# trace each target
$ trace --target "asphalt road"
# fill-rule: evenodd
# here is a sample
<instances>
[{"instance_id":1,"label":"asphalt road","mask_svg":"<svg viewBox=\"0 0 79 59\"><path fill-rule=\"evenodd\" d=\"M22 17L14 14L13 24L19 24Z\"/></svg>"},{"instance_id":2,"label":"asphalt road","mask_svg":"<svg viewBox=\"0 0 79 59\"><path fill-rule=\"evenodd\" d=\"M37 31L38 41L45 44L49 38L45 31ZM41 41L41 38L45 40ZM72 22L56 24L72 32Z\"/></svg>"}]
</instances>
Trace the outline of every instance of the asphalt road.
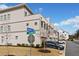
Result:
<instances>
[{"instance_id":1,"label":"asphalt road","mask_svg":"<svg viewBox=\"0 0 79 59\"><path fill-rule=\"evenodd\" d=\"M67 42L66 46L66 50L65 55L68 56L79 56L79 43L78 45L79 41L75 42L67 41L66 44Z\"/></svg>"}]
</instances>

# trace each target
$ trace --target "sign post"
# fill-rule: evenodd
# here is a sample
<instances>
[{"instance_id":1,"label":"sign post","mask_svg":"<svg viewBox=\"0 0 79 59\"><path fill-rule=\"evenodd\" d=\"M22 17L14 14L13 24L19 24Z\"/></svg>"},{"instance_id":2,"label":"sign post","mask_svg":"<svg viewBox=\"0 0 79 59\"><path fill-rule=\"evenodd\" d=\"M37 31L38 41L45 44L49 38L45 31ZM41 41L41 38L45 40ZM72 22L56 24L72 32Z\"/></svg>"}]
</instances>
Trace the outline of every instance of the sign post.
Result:
<instances>
[{"instance_id":1,"label":"sign post","mask_svg":"<svg viewBox=\"0 0 79 59\"><path fill-rule=\"evenodd\" d=\"M33 34L35 34L35 30L32 28L27 28L27 33L29 36L28 37L28 41L30 44L30 57L31 55L31 51L32 47L31 49L33 43L35 40L35 38Z\"/></svg>"},{"instance_id":2,"label":"sign post","mask_svg":"<svg viewBox=\"0 0 79 59\"><path fill-rule=\"evenodd\" d=\"M33 43L35 40L34 36L33 35L29 35L28 37L28 41L30 44L30 57L31 55L31 51L32 47L31 49Z\"/></svg>"}]
</instances>

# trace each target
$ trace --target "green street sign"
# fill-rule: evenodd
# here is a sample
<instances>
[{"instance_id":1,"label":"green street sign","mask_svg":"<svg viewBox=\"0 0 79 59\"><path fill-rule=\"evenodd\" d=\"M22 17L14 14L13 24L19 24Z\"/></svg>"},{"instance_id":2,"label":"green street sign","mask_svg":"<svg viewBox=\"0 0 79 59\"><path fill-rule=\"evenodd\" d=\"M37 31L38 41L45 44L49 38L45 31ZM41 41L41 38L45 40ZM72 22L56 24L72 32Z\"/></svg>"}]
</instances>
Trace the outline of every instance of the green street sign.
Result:
<instances>
[{"instance_id":1,"label":"green street sign","mask_svg":"<svg viewBox=\"0 0 79 59\"><path fill-rule=\"evenodd\" d=\"M27 28L27 31L26 31L28 35L31 35L37 33L35 32L37 31L32 28Z\"/></svg>"},{"instance_id":2,"label":"green street sign","mask_svg":"<svg viewBox=\"0 0 79 59\"><path fill-rule=\"evenodd\" d=\"M29 35L35 34L35 32L27 32L28 36Z\"/></svg>"}]
</instances>

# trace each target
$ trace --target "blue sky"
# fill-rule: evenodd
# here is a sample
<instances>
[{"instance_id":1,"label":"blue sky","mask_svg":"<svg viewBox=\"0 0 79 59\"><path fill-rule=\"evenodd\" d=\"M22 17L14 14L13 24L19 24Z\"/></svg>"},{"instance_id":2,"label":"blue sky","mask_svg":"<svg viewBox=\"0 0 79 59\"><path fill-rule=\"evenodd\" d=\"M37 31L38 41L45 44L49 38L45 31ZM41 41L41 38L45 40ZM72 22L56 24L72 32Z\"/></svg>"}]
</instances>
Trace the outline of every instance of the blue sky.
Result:
<instances>
[{"instance_id":1,"label":"blue sky","mask_svg":"<svg viewBox=\"0 0 79 59\"><path fill-rule=\"evenodd\" d=\"M33 13L40 13L41 14L49 20L51 20L49 22L54 24L55 26L59 27L68 32L71 34L73 34L78 28L79 30L79 4L75 3L74 5L73 3L71 4L65 3L67 4L63 3L62 4L60 3L28 3L27 5L32 9ZM17 3L12 4L14 3L11 4L11 3L8 4L0 4L1 7L5 6L5 8L13 6L15 6ZM1 6L2 5L4 6Z\"/></svg>"}]
</instances>

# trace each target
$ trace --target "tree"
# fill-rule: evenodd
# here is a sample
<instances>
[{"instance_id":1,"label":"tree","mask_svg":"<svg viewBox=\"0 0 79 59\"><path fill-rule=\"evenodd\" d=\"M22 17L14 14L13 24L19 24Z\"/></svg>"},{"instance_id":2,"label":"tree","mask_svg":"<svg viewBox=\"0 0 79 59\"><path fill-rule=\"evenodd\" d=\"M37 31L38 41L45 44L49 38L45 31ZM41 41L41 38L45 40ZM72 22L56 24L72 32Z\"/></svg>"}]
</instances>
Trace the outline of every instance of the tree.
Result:
<instances>
[{"instance_id":1,"label":"tree","mask_svg":"<svg viewBox=\"0 0 79 59\"><path fill-rule=\"evenodd\" d=\"M78 29L75 34L76 35L74 35L76 39L79 39L79 29Z\"/></svg>"},{"instance_id":2,"label":"tree","mask_svg":"<svg viewBox=\"0 0 79 59\"><path fill-rule=\"evenodd\" d=\"M73 41L74 35L69 35L69 40L72 41Z\"/></svg>"}]
</instances>

